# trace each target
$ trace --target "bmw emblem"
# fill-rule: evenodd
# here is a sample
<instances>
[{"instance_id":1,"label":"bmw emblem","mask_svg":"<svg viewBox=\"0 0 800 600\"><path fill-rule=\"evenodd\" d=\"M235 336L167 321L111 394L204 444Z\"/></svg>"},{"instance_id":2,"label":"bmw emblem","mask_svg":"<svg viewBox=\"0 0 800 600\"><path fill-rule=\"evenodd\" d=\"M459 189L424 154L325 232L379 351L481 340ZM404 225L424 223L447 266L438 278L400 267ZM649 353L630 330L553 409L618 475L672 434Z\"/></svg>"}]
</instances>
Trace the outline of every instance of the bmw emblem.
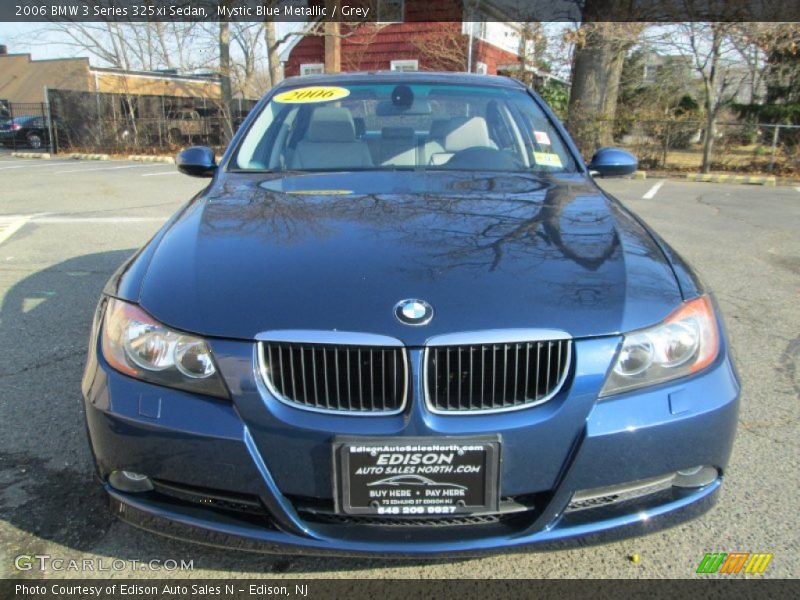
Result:
<instances>
[{"instance_id":1,"label":"bmw emblem","mask_svg":"<svg viewBox=\"0 0 800 600\"><path fill-rule=\"evenodd\" d=\"M394 311L396 316L399 321L405 324L415 326L425 325L431 321L434 313L432 306L423 300L415 299L406 299L396 303Z\"/></svg>"}]
</instances>

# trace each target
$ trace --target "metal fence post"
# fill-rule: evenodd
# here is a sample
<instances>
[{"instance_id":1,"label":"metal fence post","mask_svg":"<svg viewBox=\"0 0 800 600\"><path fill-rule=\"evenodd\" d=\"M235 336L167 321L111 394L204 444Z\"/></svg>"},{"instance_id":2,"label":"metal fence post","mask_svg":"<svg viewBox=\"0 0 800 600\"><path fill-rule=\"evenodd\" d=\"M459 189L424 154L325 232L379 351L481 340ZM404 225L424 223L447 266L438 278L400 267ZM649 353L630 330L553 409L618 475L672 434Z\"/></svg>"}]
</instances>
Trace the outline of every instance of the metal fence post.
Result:
<instances>
[{"instance_id":1,"label":"metal fence post","mask_svg":"<svg viewBox=\"0 0 800 600\"><path fill-rule=\"evenodd\" d=\"M773 134L770 160L768 170L771 171L773 170L776 156L776 152L779 135L780 129L780 125L773 125Z\"/></svg>"},{"instance_id":2,"label":"metal fence post","mask_svg":"<svg viewBox=\"0 0 800 600\"><path fill-rule=\"evenodd\" d=\"M43 108L43 112L46 111L46 115L48 130L49 144L50 154L56 154L56 145L54 135L54 131L52 119L51 105L49 99L49 89L46 85L44 88L44 96L45 100Z\"/></svg>"},{"instance_id":3,"label":"metal fence post","mask_svg":"<svg viewBox=\"0 0 800 600\"><path fill-rule=\"evenodd\" d=\"M166 130L166 118L165 101L163 93L160 97L160 104L161 112L159 121L158 126L159 148L160 152L164 148L165 144L164 138L169 136Z\"/></svg>"},{"instance_id":4,"label":"metal fence post","mask_svg":"<svg viewBox=\"0 0 800 600\"><path fill-rule=\"evenodd\" d=\"M12 125L15 119L14 108L14 103L10 101L8 109L9 117ZM16 151L16 136L12 136L11 140L12 142L12 149Z\"/></svg>"},{"instance_id":5,"label":"metal fence post","mask_svg":"<svg viewBox=\"0 0 800 600\"><path fill-rule=\"evenodd\" d=\"M672 123L669 121L667 121L665 134L664 139L663 150L661 162L661 168L666 168L668 157L669 149L671 142L671 129Z\"/></svg>"}]
</instances>

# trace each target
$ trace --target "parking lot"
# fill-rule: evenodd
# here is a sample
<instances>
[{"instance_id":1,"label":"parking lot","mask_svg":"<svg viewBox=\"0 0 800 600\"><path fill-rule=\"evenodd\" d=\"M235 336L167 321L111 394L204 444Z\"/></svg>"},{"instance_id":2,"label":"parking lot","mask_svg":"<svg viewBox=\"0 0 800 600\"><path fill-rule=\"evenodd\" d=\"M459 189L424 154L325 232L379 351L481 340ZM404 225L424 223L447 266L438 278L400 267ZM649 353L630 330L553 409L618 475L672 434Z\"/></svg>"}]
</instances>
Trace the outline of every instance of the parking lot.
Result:
<instances>
[{"instance_id":1,"label":"parking lot","mask_svg":"<svg viewBox=\"0 0 800 600\"><path fill-rule=\"evenodd\" d=\"M48 575L36 569L21 574L14 569L14 556L41 554L67 559L102 558L108 561L193 560L194 571L180 573L180 577L258 576L421 578L444 577L695 577L695 570L706 552L766 552L775 554L763 577L797 577L800 539L796 525L800 504L797 497L800 375L800 187L768 187L651 180L610 180L602 185L635 211L693 264L717 296L725 316L743 386L739 430L719 505L704 517L674 529L613 544L559 552L515 554L460 561L397 561L338 558L302 558L238 553L167 540L115 521L107 512L103 494L94 481L81 410L80 383L92 313L103 285L120 263L151 236L171 213L203 187L204 182L177 174L174 165L153 163L20 159L0 153L0 438L0 577ZM116 576L168 576L176 573L142 571L128 563ZM109 576L108 572L48 572L60 576Z\"/></svg>"}]
</instances>

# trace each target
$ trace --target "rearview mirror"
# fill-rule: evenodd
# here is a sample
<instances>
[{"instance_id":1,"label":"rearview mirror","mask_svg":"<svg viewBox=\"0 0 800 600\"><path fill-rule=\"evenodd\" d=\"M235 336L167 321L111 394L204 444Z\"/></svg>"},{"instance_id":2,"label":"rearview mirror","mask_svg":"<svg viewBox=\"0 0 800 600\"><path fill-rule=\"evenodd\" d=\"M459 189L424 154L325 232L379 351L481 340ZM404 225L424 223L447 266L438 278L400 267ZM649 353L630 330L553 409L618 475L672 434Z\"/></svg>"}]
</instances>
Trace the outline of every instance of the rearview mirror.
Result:
<instances>
[{"instance_id":1,"label":"rearview mirror","mask_svg":"<svg viewBox=\"0 0 800 600\"><path fill-rule=\"evenodd\" d=\"M185 149L178 154L176 158L176 164L179 172L195 177L212 177L216 171L217 167L214 151L210 148L202 146L193 146Z\"/></svg>"},{"instance_id":2,"label":"rearview mirror","mask_svg":"<svg viewBox=\"0 0 800 600\"><path fill-rule=\"evenodd\" d=\"M635 156L624 150L617 148L602 148L596 152L588 166L589 170L595 172L601 177L617 177L632 174L638 169L638 161Z\"/></svg>"}]
</instances>

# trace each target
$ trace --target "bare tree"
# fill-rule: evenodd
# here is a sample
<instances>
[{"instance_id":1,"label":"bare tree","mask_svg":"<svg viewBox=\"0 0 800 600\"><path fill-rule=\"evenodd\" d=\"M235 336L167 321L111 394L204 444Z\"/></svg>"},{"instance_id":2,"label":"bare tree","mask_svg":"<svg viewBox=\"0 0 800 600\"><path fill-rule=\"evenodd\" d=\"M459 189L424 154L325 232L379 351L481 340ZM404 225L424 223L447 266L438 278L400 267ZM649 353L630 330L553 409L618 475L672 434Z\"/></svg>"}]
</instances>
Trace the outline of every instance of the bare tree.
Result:
<instances>
[{"instance_id":1,"label":"bare tree","mask_svg":"<svg viewBox=\"0 0 800 600\"><path fill-rule=\"evenodd\" d=\"M189 70L211 66L211 60L196 50L204 48L208 33L200 23L163 22L122 22L101 21L97 22L52 22L33 32L30 37L47 39L47 34L56 32L59 36L59 44L72 49L76 55L84 54L104 65L118 68L148 70L161 69L174 69Z\"/></svg>"},{"instance_id":2,"label":"bare tree","mask_svg":"<svg viewBox=\"0 0 800 600\"><path fill-rule=\"evenodd\" d=\"M644 23L623 23L587 22L569 35L575 43L575 50L572 71L572 81L568 112L568 123L581 151L587 154L601 146L610 145L613 141L612 134L623 64L626 53L635 43L645 27Z\"/></svg>"},{"instance_id":3,"label":"bare tree","mask_svg":"<svg viewBox=\"0 0 800 600\"><path fill-rule=\"evenodd\" d=\"M281 73L279 55L279 47L281 42L277 41L275 22L270 20L264 24L264 30L266 46L269 78L271 88L279 83L281 78Z\"/></svg>"},{"instance_id":4,"label":"bare tree","mask_svg":"<svg viewBox=\"0 0 800 600\"><path fill-rule=\"evenodd\" d=\"M765 82L768 72L767 66L769 55L773 50L780 47L784 39L782 34L788 24L753 22L743 22L735 24L729 39L738 56L748 73L747 82L749 89L750 103L756 103L762 100L762 96L765 89ZM794 24L789 26L798 27Z\"/></svg>"},{"instance_id":5,"label":"bare tree","mask_svg":"<svg viewBox=\"0 0 800 600\"><path fill-rule=\"evenodd\" d=\"M705 22L687 22L677 26L677 30L667 40L683 54L691 57L694 70L701 81L701 99L705 114L705 124L703 140L702 171L707 174L711 169L717 122L722 109L733 101L744 78L742 70L732 68L737 51L732 41L737 32L737 23Z\"/></svg>"},{"instance_id":6,"label":"bare tree","mask_svg":"<svg viewBox=\"0 0 800 600\"><path fill-rule=\"evenodd\" d=\"M426 67L434 70L457 71L466 71L468 58L468 38L462 33L460 24L442 22L431 26L430 30L415 34L409 39L409 43L418 51L423 63Z\"/></svg>"},{"instance_id":7,"label":"bare tree","mask_svg":"<svg viewBox=\"0 0 800 600\"><path fill-rule=\"evenodd\" d=\"M230 23L224 19L219 22L219 34L218 38L219 46L219 70L221 85L221 105L222 110L224 134L226 142L230 140L233 134L233 125L231 115L232 96L231 77L230 34ZM221 5L230 5L232 0L222 0Z\"/></svg>"},{"instance_id":8,"label":"bare tree","mask_svg":"<svg viewBox=\"0 0 800 600\"><path fill-rule=\"evenodd\" d=\"M248 97L252 96L253 79L256 66L258 47L260 43L260 29L264 26L260 23L232 22L230 28L231 44L237 46L239 53L239 59L232 62L231 67L231 77L232 95L237 95L241 97Z\"/></svg>"}]
</instances>

